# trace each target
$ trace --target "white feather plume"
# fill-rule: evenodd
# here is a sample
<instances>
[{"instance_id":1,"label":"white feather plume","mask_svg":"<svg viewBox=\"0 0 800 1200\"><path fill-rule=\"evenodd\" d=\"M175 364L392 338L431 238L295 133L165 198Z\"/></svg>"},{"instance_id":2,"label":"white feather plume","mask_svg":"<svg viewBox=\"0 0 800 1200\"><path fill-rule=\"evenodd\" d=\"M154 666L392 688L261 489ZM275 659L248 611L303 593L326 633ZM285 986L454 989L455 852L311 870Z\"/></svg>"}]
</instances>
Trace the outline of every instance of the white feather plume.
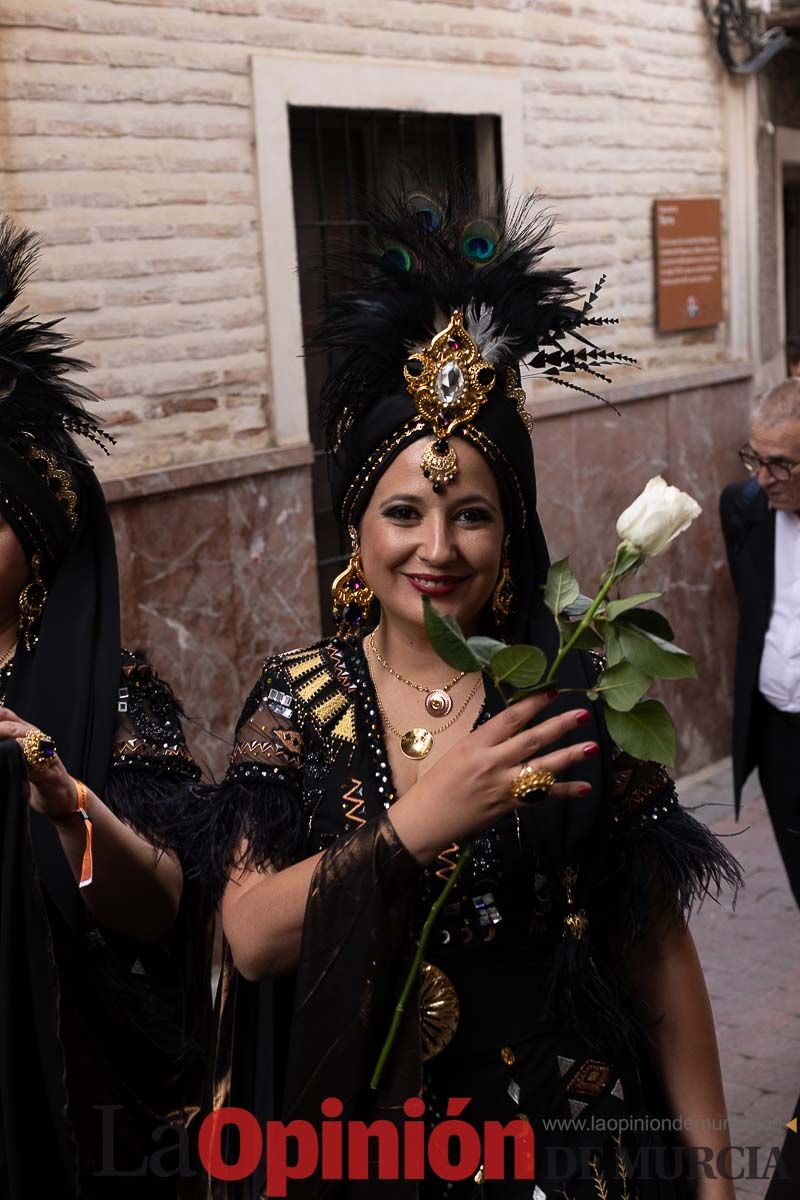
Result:
<instances>
[{"instance_id":1,"label":"white feather plume","mask_svg":"<svg viewBox=\"0 0 800 1200\"><path fill-rule=\"evenodd\" d=\"M503 357L507 358L513 345L513 340L507 336L507 329L500 329L493 324L493 306L482 304L478 307L473 300L465 312L465 329L476 343L484 360L489 363L495 363Z\"/></svg>"}]
</instances>

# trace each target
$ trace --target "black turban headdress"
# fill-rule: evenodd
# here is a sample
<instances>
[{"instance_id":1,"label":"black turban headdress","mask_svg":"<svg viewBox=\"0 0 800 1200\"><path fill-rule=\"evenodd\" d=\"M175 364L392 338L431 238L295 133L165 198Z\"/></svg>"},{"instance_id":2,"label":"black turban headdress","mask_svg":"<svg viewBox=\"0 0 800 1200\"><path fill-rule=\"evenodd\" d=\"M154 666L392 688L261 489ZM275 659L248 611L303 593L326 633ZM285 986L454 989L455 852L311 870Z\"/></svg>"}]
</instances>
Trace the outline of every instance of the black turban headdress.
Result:
<instances>
[{"instance_id":1,"label":"black turban headdress","mask_svg":"<svg viewBox=\"0 0 800 1200\"><path fill-rule=\"evenodd\" d=\"M442 490L457 469L457 438L469 441L486 457L498 481L506 513L510 565L519 601L512 617L515 640L526 639L539 612L549 559L538 516L530 418L520 382L520 369L582 392L587 390L566 377L580 373L609 382L600 367L634 360L596 347L583 330L612 322L591 312L603 279L580 304L570 271L540 265L549 248L553 221L537 211L535 197L511 206L504 192L481 199L464 186L442 194L418 187L392 196L362 214L368 240L332 260L330 281L338 284L310 346L330 353L332 364L319 401L328 445L333 508L343 526L356 525L380 476L400 452L420 437L430 441L422 461L435 491Z\"/></svg>"}]
</instances>

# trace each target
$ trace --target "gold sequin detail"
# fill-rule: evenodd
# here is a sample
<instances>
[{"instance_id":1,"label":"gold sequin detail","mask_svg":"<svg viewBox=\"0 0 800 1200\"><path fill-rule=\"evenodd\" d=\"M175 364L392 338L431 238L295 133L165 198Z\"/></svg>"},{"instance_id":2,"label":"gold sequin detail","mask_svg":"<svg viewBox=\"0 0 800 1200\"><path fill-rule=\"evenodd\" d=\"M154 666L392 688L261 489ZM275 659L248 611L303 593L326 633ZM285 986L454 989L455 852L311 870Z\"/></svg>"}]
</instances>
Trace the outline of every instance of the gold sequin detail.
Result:
<instances>
[{"instance_id":1,"label":"gold sequin detail","mask_svg":"<svg viewBox=\"0 0 800 1200\"><path fill-rule=\"evenodd\" d=\"M508 1066L513 1066L516 1061L515 1055L513 1051L510 1047L506 1046L501 1049L501 1057L503 1062Z\"/></svg>"}]
</instances>

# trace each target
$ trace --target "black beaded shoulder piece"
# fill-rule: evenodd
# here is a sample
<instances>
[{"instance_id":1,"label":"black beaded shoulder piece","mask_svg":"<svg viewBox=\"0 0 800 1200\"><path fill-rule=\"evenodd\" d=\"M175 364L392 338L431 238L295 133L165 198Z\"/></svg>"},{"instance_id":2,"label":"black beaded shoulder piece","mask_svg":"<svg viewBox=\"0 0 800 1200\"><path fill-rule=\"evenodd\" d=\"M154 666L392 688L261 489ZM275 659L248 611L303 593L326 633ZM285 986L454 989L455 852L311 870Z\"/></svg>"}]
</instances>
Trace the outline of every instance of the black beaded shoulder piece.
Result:
<instances>
[{"instance_id":1,"label":"black beaded shoulder piece","mask_svg":"<svg viewBox=\"0 0 800 1200\"><path fill-rule=\"evenodd\" d=\"M281 783L295 783L305 764L309 743L321 749L328 766L353 751L356 741L355 683L351 679L343 651L335 641L324 641L308 647L273 656L266 662L259 680L248 698L239 721L228 773L228 779L272 778Z\"/></svg>"}]
</instances>

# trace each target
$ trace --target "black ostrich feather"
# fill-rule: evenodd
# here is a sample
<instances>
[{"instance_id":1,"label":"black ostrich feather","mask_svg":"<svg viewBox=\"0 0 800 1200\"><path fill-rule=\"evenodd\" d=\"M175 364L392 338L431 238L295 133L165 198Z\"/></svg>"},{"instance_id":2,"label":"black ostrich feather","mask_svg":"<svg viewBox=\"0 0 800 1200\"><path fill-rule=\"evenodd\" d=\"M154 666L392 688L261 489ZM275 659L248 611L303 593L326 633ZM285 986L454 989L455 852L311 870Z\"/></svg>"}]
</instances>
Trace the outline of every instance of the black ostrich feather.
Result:
<instances>
[{"instance_id":1,"label":"black ostrich feather","mask_svg":"<svg viewBox=\"0 0 800 1200\"><path fill-rule=\"evenodd\" d=\"M40 250L39 240L33 232L17 229L8 216L0 220L0 438L12 439L26 433L40 440L43 434L62 449L67 449L63 435L79 434L105 449L114 439L102 429L98 420L84 408L99 399L91 390L67 377L67 372L88 370L90 364L68 353L77 343L56 329L61 320L42 321L22 310L11 316L9 309L19 298L34 269Z\"/></svg>"},{"instance_id":2,"label":"black ostrich feather","mask_svg":"<svg viewBox=\"0 0 800 1200\"><path fill-rule=\"evenodd\" d=\"M329 444L336 444L337 432L373 400L404 388L403 367L408 355L427 346L458 308L464 313L465 327L477 343L483 357L495 367L526 365L533 373L585 392L562 376L579 373L609 382L599 367L635 360L597 347L581 329L615 322L590 315L604 277L581 304L571 270L540 265L551 246L553 219L532 195L512 204L505 192L480 198L463 185L444 193L414 186L363 209L360 216L366 235L357 243L330 257L325 274L332 295L308 349L330 353L333 362L319 402Z\"/></svg>"}]
</instances>

